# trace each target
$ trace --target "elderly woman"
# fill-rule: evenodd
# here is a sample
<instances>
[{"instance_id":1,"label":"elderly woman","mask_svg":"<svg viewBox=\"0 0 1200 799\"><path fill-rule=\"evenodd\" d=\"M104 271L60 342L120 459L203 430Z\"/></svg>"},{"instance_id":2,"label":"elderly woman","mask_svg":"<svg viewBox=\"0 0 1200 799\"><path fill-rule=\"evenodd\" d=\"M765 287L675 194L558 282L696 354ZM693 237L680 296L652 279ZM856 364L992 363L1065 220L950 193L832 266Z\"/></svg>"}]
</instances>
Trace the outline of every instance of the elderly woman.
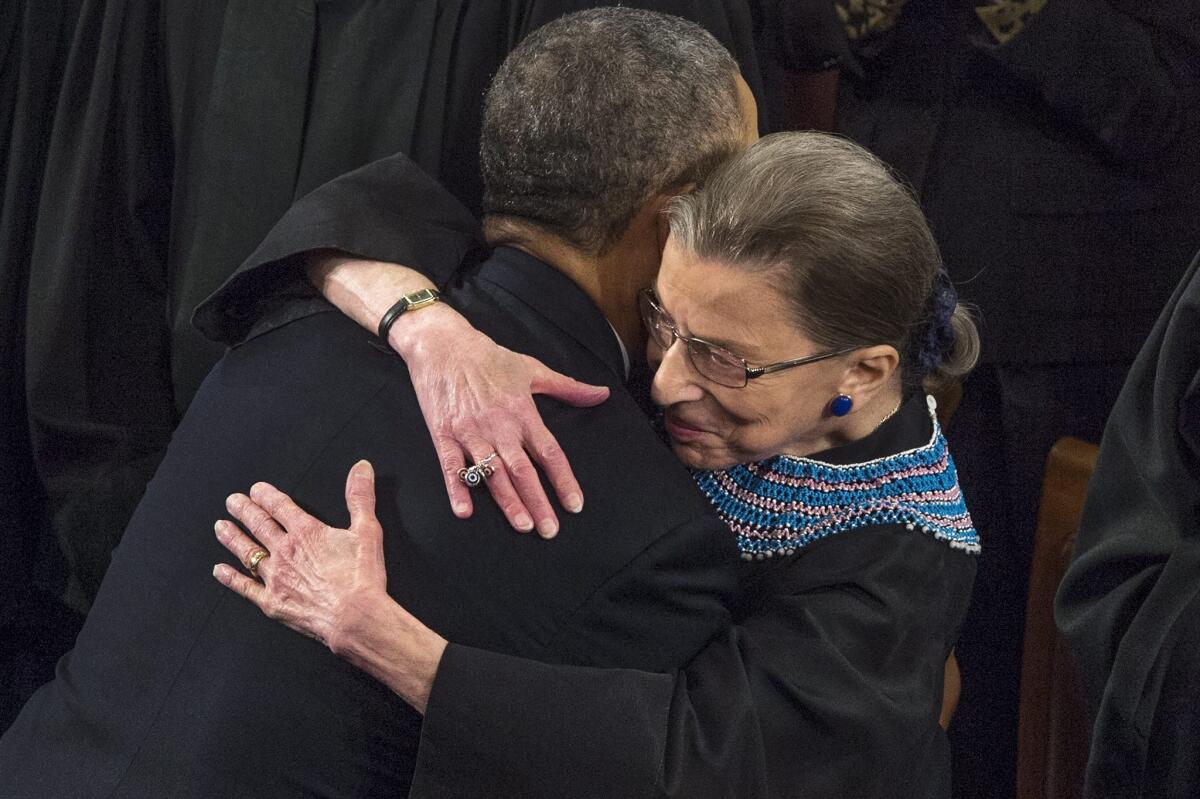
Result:
<instances>
[{"instance_id":1,"label":"elderly woman","mask_svg":"<svg viewBox=\"0 0 1200 799\"><path fill-rule=\"evenodd\" d=\"M652 393L666 438L737 541L743 558L740 594L728 629L670 675L552 665L495 654L484 669L463 670L454 647L395 604L386 592L378 525L371 524L371 471L362 463L350 473L353 530L333 530L314 521L270 487L258 486L254 497L297 539L275 559L264 586L222 565L217 578L299 631L317 638L421 708L432 691L443 709L428 725L421 757L429 767L477 774L478 795L489 795L489 774L515 771L508 741L538 741L541 761L515 767L527 780L521 795L537 795L539 770L577 770L598 763L637 774L647 796L948 796L948 744L938 723L943 670L967 607L979 547L927 389L966 374L978 354L977 333L940 267L938 251L916 202L879 161L852 143L819 133L768 136L718 170L699 191L673 201L659 278L640 295L653 374ZM240 533L225 543L234 552L248 551ZM239 519L259 510L245 503Z\"/></svg>"}]
</instances>

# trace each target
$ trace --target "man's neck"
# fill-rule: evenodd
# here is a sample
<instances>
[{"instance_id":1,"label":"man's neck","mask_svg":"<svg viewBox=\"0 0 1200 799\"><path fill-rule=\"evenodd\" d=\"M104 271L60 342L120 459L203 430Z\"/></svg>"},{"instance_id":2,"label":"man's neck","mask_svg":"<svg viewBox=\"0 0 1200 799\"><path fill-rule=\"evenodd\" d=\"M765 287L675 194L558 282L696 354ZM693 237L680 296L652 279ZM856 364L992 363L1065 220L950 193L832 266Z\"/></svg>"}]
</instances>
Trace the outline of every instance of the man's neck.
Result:
<instances>
[{"instance_id":1,"label":"man's neck","mask_svg":"<svg viewBox=\"0 0 1200 799\"><path fill-rule=\"evenodd\" d=\"M510 225L489 225L485 220L485 230L490 244L518 249L550 265L571 279L596 305L617 334L627 352L634 358L644 352L645 336L638 309L638 291L648 285L657 267L659 253L653 238L626 235L601 255L584 252L552 235L523 228L516 232Z\"/></svg>"}]
</instances>

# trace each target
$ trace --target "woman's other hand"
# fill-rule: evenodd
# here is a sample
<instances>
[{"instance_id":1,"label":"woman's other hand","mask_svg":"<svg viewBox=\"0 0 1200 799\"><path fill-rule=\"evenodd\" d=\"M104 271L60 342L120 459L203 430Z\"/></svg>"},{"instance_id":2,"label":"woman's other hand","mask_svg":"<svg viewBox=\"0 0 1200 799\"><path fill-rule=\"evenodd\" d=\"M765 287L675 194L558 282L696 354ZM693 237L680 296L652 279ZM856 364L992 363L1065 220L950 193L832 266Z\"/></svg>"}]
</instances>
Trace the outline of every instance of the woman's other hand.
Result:
<instances>
[{"instance_id":1,"label":"woman's other hand","mask_svg":"<svg viewBox=\"0 0 1200 799\"><path fill-rule=\"evenodd\" d=\"M213 571L220 581L259 607L266 615L336 650L346 631L354 628L371 604L387 598L381 528L375 516L374 474L370 464L364 461L351 468L346 487L346 499L351 518L349 530L330 527L301 509L290 497L268 483L255 483L248 495L234 494L226 499L226 510L253 535L253 540L229 521L218 521L215 527L218 539L248 569L257 550L270 553L257 562L256 572L263 582L249 578L223 563Z\"/></svg>"},{"instance_id":2,"label":"woman's other hand","mask_svg":"<svg viewBox=\"0 0 1200 799\"><path fill-rule=\"evenodd\" d=\"M304 511L287 495L268 483L254 484L249 495L233 494L226 500L227 511L253 535L253 539L227 520L215 524L217 539L260 581L244 575L227 564L217 564L212 572L218 581L256 605L265 615L325 644L330 650L380 680L423 713L446 642L405 611L387 594L382 529L375 515L374 473L370 463L361 460L348 474L345 497L351 520L349 529L332 528Z\"/></svg>"},{"instance_id":3,"label":"woman's other hand","mask_svg":"<svg viewBox=\"0 0 1200 799\"><path fill-rule=\"evenodd\" d=\"M543 537L552 537L559 529L559 521L539 478L534 462L543 469L563 508L577 513L583 506L583 492L558 442L545 426L532 398L539 393L578 407L596 406L609 396L607 387L585 384L554 371L535 359L500 347L447 304L439 302L400 316L389 332L389 344L404 359L435 447L454 514L465 519L474 511L469 489L459 479L459 470L496 452L497 456L489 464L494 470L486 486L512 526L525 533L536 528ZM350 258L336 254L320 253L309 268L310 278L330 301L371 330L398 296L433 285L413 270L394 264Z\"/></svg>"}]
</instances>

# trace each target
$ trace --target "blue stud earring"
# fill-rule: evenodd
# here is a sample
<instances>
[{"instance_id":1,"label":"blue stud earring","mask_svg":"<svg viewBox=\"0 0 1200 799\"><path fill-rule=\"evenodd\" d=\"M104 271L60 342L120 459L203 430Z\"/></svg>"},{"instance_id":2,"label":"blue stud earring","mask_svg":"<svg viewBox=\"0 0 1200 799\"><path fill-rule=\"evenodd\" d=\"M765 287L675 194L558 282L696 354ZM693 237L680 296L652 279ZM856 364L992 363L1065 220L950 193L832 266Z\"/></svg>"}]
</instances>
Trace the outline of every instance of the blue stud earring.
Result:
<instances>
[{"instance_id":1,"label":"blue stud earring","mask_svg":"<svg viewBox=\"0 0 1200 799\"><path fill-rule=\"evenodd\" d=\"M837 417L842 417L848 414L851 410L853 406L853 401L850 396L843 394L839 394L830 402L829 407L831 414Z\"/></svg>"}]
</instances>

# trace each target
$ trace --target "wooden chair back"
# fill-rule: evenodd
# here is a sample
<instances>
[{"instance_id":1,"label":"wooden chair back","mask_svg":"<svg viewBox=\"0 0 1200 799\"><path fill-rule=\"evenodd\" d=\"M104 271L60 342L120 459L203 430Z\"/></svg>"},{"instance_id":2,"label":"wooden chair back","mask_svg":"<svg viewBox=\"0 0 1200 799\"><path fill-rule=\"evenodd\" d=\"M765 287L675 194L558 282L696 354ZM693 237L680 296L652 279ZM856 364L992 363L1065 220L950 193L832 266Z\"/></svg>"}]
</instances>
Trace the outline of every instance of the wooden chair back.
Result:
<instances>
[{"instance_id":1,"label":"wooden chair back","mask_svg":"<svg viewBox=\"0 0 1200 799\"><path fill-rule=\"evenodd\" d=\"M961 674L954 649L952 649L945 664L942 701L940 709L939 723L942 729L948 730L961 696Z\"/></svg>"},{"instance_id":2,"label":"wooden chair back","mask_svg":"<svg viewBox=\"0 0 1200 799\"><path fill-rule=\"evenodd\" d=\"M1056 442L1047 459L1029 583L1020 692L1017 777L1017 799L1078 799L1081 793L1090 735L1089 724L1075 665L1064 640L1058 634L1053 617L1054 596L1070 561L1088 485L1099 448L1080 439L1064 438Z\"/></svg>"}]
</instances>

